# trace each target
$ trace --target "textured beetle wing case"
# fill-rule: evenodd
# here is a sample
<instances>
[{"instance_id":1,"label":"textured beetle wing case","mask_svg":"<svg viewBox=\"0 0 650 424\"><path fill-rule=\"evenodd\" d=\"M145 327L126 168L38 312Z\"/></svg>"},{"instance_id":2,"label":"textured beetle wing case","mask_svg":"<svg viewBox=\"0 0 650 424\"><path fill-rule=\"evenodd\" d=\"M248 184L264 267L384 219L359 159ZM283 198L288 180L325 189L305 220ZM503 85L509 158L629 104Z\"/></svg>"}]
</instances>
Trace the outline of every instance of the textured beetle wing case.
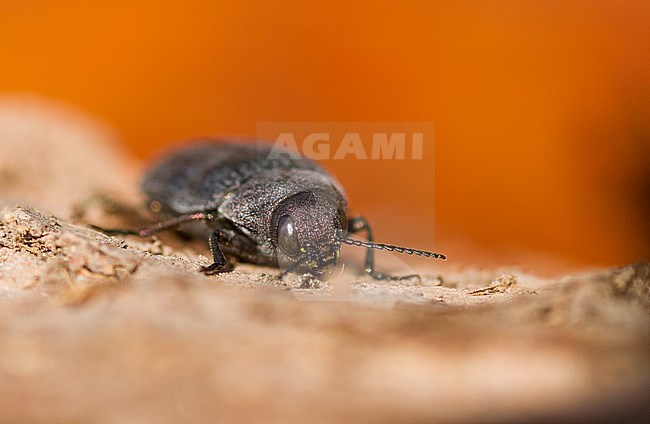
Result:
<instances>
[{"instance_id":1,"label":"textured beetle wing case","mask_svg":"<svg viewBox=\"0 0 650 424\"><path fill-rule=\"evenodd\" d=\"M228 194L252 178L259 177L266 170L311 170L330 178L336 190L343 194L342 188L321 166L310 160L302 157L296 158L295 153L272 146L265 142L254 142L238 139L200 139L190 146L175 150L165 156L154 165L145 176L141 187L150 200L160 202L164 211L176 215L187 214L195 212L216 210Z\"/></svg>"}]
</instances>

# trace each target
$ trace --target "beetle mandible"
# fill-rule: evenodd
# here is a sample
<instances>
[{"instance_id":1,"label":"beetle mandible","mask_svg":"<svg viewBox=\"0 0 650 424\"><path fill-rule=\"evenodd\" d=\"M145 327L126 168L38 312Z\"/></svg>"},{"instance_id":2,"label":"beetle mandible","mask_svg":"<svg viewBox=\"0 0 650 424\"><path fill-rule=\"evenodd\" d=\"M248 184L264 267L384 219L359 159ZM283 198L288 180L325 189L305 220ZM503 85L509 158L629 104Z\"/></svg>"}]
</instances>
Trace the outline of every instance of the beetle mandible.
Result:
<instances>
[{"instance_id":1,"label":"beetle mandible","mask_svg":"<svg viewBox=\"0 0 650 424\"><path fill-rule=\"evenodd\" d=\"M374 250L385 250L446 260L446 255L375 242L369 223L362 216L348 218L346 197L342 186L323 168L315 162L290 151L258 141L253 143L237 139L201 139L189 146L178 149L163 157L147 172L141 188L165 219L153 227L137 230L101 229L112 234L131 234L145 237L194 221L202 221L207 224L202 231L208 236L214 263L201 269L206 275L232 271L228 256L244 262L283 268L280 277L289 272L302 272L317 276L339 259L341 243L366 248L364 271L376 279L393 279L400 278L377 272L374 263ZM367 241L352 239L348 234L365 233Z\"/></svg>"}]
</instances>

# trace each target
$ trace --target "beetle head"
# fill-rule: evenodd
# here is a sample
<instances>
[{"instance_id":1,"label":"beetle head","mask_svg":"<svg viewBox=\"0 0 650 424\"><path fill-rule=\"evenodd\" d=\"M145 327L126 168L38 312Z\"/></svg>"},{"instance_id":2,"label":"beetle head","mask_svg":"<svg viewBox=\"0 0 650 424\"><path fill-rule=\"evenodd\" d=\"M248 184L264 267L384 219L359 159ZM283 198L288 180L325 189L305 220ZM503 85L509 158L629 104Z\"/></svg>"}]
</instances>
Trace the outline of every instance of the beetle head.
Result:
<instances>
[{"instance_id":1,"label":"beetle head","mask_svg":"<svg viewBox=\"0 0 650 424\"><path fill-rule=\"evenodd\" d=\"M345 211L336 202L324 195L312 192L302 192L283 200L273 213L271 229L280 267L284 269L310 273L316 275L321 275L327 267L336 263L340 254L340 236L342 229L347 226Z\"/></svg>"}]
</instances>

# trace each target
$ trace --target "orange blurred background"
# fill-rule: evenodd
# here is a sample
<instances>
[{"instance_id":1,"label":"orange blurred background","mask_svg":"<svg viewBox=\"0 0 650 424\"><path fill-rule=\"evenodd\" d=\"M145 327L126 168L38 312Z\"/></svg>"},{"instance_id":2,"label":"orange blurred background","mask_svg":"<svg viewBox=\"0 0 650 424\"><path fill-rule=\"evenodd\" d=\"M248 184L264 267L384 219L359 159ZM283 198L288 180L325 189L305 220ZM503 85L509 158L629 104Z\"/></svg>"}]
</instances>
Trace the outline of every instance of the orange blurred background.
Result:
<instances>
[{"instance_id":1,"label":"orange blurred background","mask_svg":"<svg viewBox=\"0 0 650 424\"><path fill-rule=\"evenodd\" d=\"M618 264L650 257L650 4L646 1L603 1L349 2L345 1L197 2L32 1L0 0L0 92L32 92L73 104L117 129L127 149L146 160L168 144L194 135L255 134L257 122L313 121L322 122L435 122L435 145L425 145L424 161L330 161L328 165L347 188L353 212L364 213L374 223L378 240L435 248L459 260L486 265L512 262L544 273L568 267Z\"/></svg>"}]
</instances>

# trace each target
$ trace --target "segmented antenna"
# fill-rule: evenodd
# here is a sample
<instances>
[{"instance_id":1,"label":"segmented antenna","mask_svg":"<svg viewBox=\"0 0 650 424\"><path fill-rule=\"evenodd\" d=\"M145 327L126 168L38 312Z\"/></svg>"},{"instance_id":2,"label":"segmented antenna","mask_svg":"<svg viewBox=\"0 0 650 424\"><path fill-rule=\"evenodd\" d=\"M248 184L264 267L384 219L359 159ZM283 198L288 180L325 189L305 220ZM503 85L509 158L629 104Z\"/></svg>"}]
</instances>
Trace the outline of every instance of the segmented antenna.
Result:
<instances>
[{"instance_id":1,"label":"segmented antenna","mask_svg":"<svg viewBox=\"0 0 650 424\"><path fill-rule=\"evenodd\" d=\"M406 254L426 257L430 257L443 260L447 259L445 255L443 254L420 250L407 248L388 244L378 243L358 240L347 237L340 240L341 242L348 245L373 249L378 250L382 250L393 251Z\"/></svg>"}]
</instances>

